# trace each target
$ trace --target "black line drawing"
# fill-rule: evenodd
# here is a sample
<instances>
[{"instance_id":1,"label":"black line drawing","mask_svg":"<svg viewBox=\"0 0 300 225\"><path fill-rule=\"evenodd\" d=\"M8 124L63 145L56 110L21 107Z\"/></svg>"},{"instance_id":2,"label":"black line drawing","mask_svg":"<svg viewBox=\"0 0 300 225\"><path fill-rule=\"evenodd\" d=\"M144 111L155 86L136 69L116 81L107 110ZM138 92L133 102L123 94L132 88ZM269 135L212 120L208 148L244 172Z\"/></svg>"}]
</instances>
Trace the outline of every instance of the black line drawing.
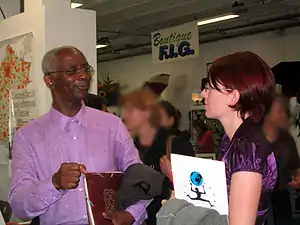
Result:
<instances>
[{"instance_id":1,"label":"black line drawing","mask_svg":"<svg viewBox=\"0 0 300 225\"><path fill-rule=\"evenodd\" d=\"M193 189L193 185L191 181L190 183L191 187L191 191L197 195L197 196L193 198L194 197L191 197L188 193L187 197L191 200L196 200L203 201L209 203L211 207L214 207L214 205L212 205L210 201L202 198L202 195L205 194L206 194L206 192L203 184L203 192L201 192L200 193L199 188L196 187L194 191Z\"/></svg>"}]
</instances>

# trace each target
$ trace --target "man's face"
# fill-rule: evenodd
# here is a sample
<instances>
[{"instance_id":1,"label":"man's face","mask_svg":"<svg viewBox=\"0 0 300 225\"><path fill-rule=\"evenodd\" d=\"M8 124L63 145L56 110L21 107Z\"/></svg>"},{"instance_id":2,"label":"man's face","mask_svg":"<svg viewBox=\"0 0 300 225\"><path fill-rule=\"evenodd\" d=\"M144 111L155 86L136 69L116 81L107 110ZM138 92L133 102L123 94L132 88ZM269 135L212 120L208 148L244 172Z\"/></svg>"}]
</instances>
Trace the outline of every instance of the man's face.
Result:
<instances>
[{"instance_id":1,"label":"man's face","mask_svg":"<svg viewBox=\"0 0 300 225\"><path fill-rule=\"evenodd\" d=\"M45 76L45 81L47 86L50 87L54 94L59 97L66 102L78 102L84 100L87 96L90 85L92 73L93 72L90 66L87 62L85 56L81 52L71 49L69 50L65 50L61 52L56 56L57 64L53 66L53 71L48 71L52 73Z\"/></svg>"}]
</instances>

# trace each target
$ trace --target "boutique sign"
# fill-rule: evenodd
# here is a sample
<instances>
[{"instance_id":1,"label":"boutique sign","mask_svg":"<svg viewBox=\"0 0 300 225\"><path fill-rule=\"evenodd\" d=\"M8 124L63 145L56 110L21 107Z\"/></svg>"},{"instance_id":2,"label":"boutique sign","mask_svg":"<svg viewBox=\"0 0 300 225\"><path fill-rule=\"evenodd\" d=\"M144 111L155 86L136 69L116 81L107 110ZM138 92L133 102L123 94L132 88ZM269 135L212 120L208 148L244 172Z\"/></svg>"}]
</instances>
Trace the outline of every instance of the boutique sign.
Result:
<instances>
[{"instance_id":1,"label":"boutique sign","mask_svg":"<svg viewBox=\"0 0 300 225\"><path fill-rule=\"evenodd\" d=\"M154 32L153 31L151 35L152 47L152 57L154 63L158 63L171 62L186 59L194 58L199 56L199 46L198 27L196 22L192 22L186 24Z\"/></svg>"}]
</instances>

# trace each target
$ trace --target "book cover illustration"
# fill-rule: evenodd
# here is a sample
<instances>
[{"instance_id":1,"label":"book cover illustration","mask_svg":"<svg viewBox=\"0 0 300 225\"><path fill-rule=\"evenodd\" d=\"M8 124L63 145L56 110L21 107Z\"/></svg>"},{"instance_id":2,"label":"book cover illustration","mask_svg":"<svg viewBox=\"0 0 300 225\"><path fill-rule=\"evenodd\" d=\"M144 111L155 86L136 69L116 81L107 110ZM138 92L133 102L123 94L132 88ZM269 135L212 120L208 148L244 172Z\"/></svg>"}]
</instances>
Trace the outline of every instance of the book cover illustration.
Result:
<instances>
[{"instance_id":1,"label":"book cover illustration","mask_svg":"<svg viewBox=\"0 0 300 225\"><path fill-rule=\"evenodd\" d=\"M106 220L102 217L103 212L113 212L116 208L116 193L121 185L123 173L121 172L106 172L104 173L89 173L85 175L84 179L85 195L86 195L87 207L90 223L92 225L112 225L112 222L110 220Z\"/></svg>"},{"instance_id":2,"label":"book cover illustration","mask_svg":"<svg viewBox=\"0 0 300 225\"><path fill-rule=\"evenodd\" d=\"M201 158L184 156L175 154L172 154L171 156L173 179L175 193L175 197L179 199L183 199L197 206L214 209L222 215L228 215L228 202L226 180L225 170L225 166L224 162Z\"/></svg>"}]
</instances>

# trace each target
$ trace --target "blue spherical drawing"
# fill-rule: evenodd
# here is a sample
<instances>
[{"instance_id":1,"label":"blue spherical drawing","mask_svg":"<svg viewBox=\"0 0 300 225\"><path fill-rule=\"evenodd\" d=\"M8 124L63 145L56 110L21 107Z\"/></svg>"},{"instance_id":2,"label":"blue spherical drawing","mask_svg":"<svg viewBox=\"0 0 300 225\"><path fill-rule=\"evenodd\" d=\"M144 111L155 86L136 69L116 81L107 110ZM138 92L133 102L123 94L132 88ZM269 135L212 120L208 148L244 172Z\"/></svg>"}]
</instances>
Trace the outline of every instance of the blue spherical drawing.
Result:
<instances>
[{"instance_id":1,"label":"blue spherical drawing","mask_svg":"<svg viewBox=\"0 0 300 225\"><path fill-rule=\"evenodd\" d=\"M203 183L203 178L199 172L193 171L195 172L192 172L190 176L190 180L192 183L193 184L196 186L201 186Z\"/></svg>"}]
</instances>

